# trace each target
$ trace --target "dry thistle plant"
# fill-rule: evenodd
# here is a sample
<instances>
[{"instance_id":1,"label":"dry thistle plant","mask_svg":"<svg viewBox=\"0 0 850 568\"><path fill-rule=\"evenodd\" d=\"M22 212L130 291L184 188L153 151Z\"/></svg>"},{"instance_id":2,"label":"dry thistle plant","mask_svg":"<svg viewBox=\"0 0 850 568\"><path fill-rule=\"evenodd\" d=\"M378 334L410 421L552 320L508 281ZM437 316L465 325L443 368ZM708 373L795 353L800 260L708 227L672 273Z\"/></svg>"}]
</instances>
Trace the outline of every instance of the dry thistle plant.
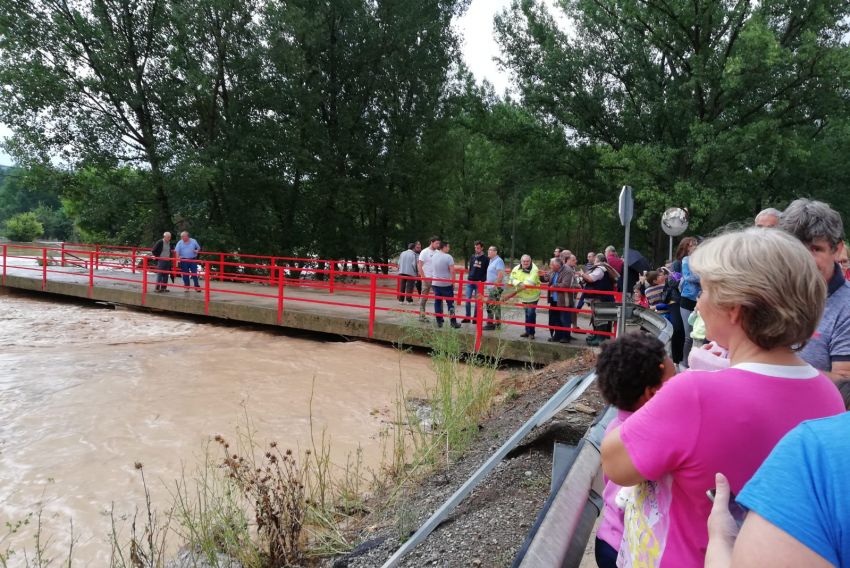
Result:
<instances>
[{"instance_id":1,"label":"dry thistle plant","mask_svg":"<svg viewBox=\"0 0 850 568\"><path fill-rule=\"evenodd\" d=\"M268 566L273 567L300 565L304 560L304 545L302 533L308 503L305 497L305 466L298 464L291 450L280 451L275 442L271 442L263 457L257 462L252 455L242 456L231 452L229 444L222 436L216 436L215 440L221 447L225 456L222 466L253 507L258 532L268 543Z\"/></svg>"}]
</instances>

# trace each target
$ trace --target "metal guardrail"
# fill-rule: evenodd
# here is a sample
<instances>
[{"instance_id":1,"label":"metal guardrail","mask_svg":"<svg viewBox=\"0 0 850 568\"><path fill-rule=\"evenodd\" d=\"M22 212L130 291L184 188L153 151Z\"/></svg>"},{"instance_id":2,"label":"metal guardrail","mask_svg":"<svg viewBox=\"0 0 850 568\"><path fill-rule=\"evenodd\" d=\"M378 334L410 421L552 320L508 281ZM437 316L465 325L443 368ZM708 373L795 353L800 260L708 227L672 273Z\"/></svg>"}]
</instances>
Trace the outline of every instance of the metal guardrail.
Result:
<instances>
[{"instance_id":1,"label":"metal guardrail","mask_svg":"<svg viewBox=\"0 0 850 568\"><path fill-rule=\"evenodd\" d=\"M594 492L592 486L600 468L599 450L604 432L614 415L610 407L595 423L579 444L574 462L566 472L557 492L550 496L514 565L532 568L541 568L549 566L578 566L597 515L601 509L601 488ZM597 377L593 371L583 376L573 377L557 392L484 463L472 475L384 564L382 568L395 568L411 550L424 541L499 463L513 449L536 427L546 422L581 396ZM626 322L635 324L667 343L672 335L672 325L656 312L637 306L626 306ZM605 302L595 302L593 308L594 319L617 322L622 305Z\"/></svg>"},{"instance_id":2,"label":"metal guardrail","mask_svg":"<svg viewBox=\"0 0 850 568\"><path fill-rule=\"evenodd\" d=\"M597 518L602 508L602 492L604 488L600 467L601 443L608 425L615 415L615 409L609 406L584 436L577 447L574 460L555 491L549 497L513 563L513 568L574 568L579 566ZM667 344L670 340L673 332L672 324L662 316L651 310L638 306L626 306L626 322L638 325ZM622 307L614 304L598 303L593 307L595 319L617 321Z\"/></svg>"}]
</instances>

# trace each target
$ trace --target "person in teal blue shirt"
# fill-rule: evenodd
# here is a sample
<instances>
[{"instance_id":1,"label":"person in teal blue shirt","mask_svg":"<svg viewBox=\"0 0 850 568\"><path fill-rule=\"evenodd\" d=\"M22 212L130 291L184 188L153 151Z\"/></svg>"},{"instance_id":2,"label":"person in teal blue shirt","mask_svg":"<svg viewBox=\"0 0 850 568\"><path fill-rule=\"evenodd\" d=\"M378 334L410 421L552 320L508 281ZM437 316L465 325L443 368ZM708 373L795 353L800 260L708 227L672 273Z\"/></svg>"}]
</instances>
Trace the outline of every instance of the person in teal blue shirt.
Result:
<instances>
[{"instance_id":1,"label":"person in teal blue shirt","mask_svg":"<svg viewBox=\"0 0 850 568\"><path fill-rule=\"evenodd\" d=\"M749 510L736 541L735 530L728 507L729 497L728 483L722 475L717 476L717 496L709 521L710 540L705 564L706 568L749 567L763 566L850 567L850 465L850 412L831 417L806 421L784 436L734 501Z\"/></svg>"}]
</instances>

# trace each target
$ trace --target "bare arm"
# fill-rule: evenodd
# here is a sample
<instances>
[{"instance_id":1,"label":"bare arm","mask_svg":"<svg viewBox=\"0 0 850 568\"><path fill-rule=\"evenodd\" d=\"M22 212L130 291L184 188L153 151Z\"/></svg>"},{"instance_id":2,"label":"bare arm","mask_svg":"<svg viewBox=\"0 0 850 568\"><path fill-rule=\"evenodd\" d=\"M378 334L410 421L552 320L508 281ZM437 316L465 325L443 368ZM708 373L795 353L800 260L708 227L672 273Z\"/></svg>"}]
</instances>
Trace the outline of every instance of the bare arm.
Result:
<instances>
[{"instance_id":1,"label":"bare arm","mask_svg":"<svg viewBox=\"0 0 850 568\"><path fill-rule=\"evenodd\" d=\"M823 558L788 534L766 520L754 512L750 512L747 516L732 553L731 566L743 568L760 568L766 566L781 568L790 568L804 566L808 568L828 568L833 566Z\"/></svg>"},{"instance_id":2,"label":"bare arm","mask_svg":"<svg viewBox=\"0 0 850 568\"><path fill-rule=\"evenodd\" d=\"M842 380L850 378L850 361L837 361L832 363L832 371L824 373L835 381Z\"/></svg>"},{"instance_id":3,"label":"bare arm","mask_svg":"<svg viewBox=\"0 0 850 568\"><path fill-rule=\"evenodd\" d=\"M644 478L636 468L624 445L620 436L620 428L617 428L604 437L601 450L603 472L615 483L622 486L633 486L645 480Z\"/></svg>"},{"instance_id":4,"label":"bare arm","mask_svg":"<svg viewBox=\"0 0 850 568\"><path fill-rule=\"evenodd\" d=\"M716 474L716 496L708 522L709 540L705 560L705 568L760 568L766 566L782 568L792 568L802 566L809 568L829 568L830 563L794 538L753 511L748 513L739 534L728 508L730 497L730 490L728 482L722 474Z\"/></svg>"}]
</instances>

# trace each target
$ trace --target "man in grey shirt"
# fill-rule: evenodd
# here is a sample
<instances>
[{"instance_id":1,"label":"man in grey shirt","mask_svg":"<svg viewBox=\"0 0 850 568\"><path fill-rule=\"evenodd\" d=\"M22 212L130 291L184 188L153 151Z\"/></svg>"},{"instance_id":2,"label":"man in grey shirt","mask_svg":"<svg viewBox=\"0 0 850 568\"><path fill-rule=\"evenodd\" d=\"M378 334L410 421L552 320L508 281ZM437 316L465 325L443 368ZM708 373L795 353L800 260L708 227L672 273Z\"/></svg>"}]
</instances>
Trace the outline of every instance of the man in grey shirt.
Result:
<instances>
[{"instance_id":1,"label":"man in grey shirt","mask_svg":"<svg viewBox=\"0 0 850 568\"><path fill-rule=\"evenodd\" d=\"M850 378L850 283L846 282L836 259L845 248L843 223L840 215L825 203L806 199L798 199L791 203L780 217L778 227L797 237L810 251L820 273L827 285L828 294L822 319L814 336L800 352L800 357L835 380Z\"/></svg>"},{"instance_id":2,"label":"man in grey shirt","mask_svg":"<svg viewBox=\"0 0 850 568\"><path fill-rule=\"evenodd\" d=\"M433 258L431 263L433 277L432 288L436 297L435 302L435 309L437 326L442 328L444 319L442 316L443 310L443 298L446 298L446 302L450 316L451 324L452 328L459 328L460 324L456 321L453 294L454 290L452 282L455 270L455 265L453 257L449 254L450 246L448 242L442 241L439 249Z\"/></svg>"},{"instance_id":3,"label":"man in grey shirt","mask_svg":"<svg viewBox=\"0 0 850 568\"><path fill-rule=\"evenodd\" d=\"M398 264L399 269L398 296L398 300L401 304L406 301L413 304L413 290L415 289L417 270L417 255L414 249L416 243L409 243L407 250L401 253Z\"/></svg>"}]
</instances>

